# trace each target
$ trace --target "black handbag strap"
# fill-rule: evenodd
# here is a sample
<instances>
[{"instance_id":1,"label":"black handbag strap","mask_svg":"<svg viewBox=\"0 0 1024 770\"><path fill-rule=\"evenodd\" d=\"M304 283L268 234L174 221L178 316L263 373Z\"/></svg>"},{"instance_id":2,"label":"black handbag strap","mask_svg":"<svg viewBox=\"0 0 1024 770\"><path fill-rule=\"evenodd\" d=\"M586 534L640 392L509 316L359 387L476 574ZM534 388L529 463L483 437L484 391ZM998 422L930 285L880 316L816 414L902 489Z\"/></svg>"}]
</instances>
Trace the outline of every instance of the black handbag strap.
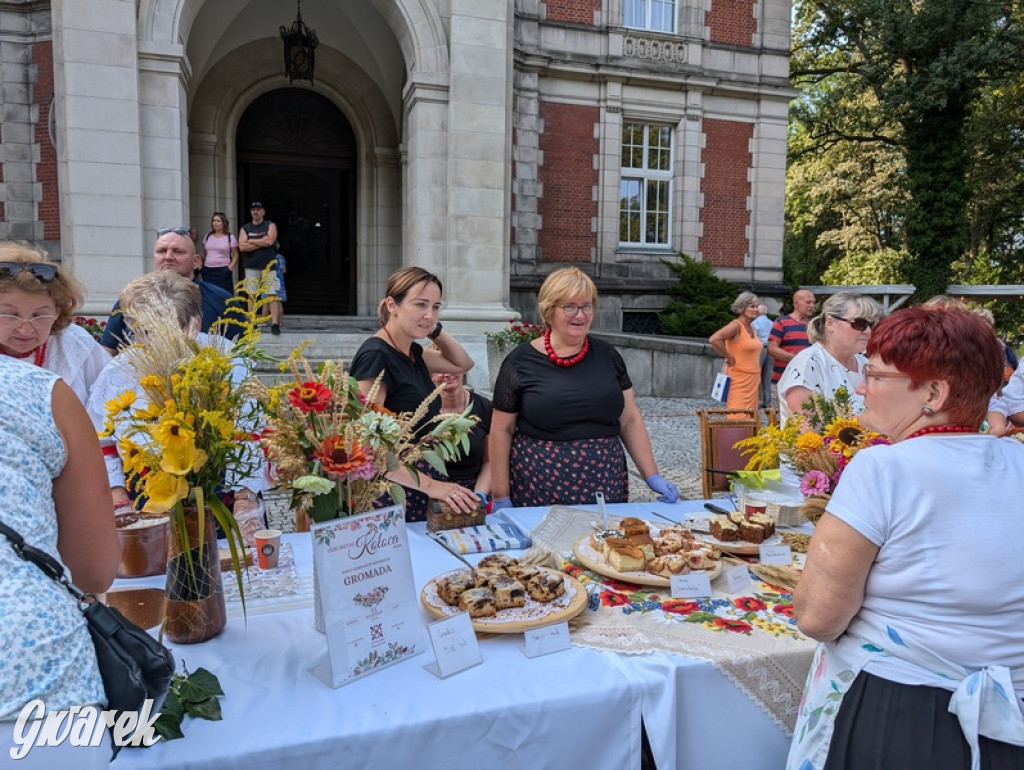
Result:
<instances>
[{"instance_id":1,"label":"black handbag strap","mask_svg":"<svg viewBox=\"0 0 1024 770\"><path fill-rule=\"evenodd\" d=\"M95 599L95 595L84 592L76 586L66 577L64 568L58 561L44 551L26 543L22 535L0 520L0 531L10 542L16 554L25 561L35 564L44 574L65 587L68 591L81 605L89 603Z\"/></svg>"}]
</instances>

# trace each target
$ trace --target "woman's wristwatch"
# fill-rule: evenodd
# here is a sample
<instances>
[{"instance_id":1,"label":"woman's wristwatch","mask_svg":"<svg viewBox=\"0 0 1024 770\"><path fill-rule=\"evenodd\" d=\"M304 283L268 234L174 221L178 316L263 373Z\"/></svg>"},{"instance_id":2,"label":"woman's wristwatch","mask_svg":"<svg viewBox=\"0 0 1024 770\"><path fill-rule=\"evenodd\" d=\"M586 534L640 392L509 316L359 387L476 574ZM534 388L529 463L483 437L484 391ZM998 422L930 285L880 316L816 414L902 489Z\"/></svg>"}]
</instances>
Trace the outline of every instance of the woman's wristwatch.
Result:
<instances>
[{"instance_id":1,"label":"woman's wristwatch","mask_svg":"<svg viewBox=\"0 0 1024 770\"><path fill-rule=\"evenodd\" d=\"M433 331L427 335L428 339L435 340L440 334L443 329L443 327L440 321L438 321Z\"/></svg>"},{"instance_id":2,"label":"woman's wristwatch","mask_svg":"<svg viewBox=\"0 0 1024 770\"><path fill-rule=\"evenodd\" d=\"M259 498L259 494L253 492L246 488L244 488L235 492L235 499L243 499L252 502L257 502Z\"/></svg>"}]
</instances>

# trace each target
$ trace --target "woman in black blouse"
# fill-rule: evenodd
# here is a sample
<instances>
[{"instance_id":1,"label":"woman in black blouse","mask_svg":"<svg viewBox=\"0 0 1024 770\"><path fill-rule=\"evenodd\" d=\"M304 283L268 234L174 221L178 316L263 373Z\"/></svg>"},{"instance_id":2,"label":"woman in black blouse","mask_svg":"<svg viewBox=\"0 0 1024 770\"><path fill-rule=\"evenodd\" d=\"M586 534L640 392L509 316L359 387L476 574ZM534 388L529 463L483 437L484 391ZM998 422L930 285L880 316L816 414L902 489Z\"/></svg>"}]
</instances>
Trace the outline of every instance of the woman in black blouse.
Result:
<instances>
[{"instance_id":1,"label":"woman in black blouse","mask_svg":"<svg viewBox=\"0 0 1024 770\"><path fill-rule=\"evenodd\" d=\"M404 267L392 274L388 280L385 297L377 308L382 328L361 345L351 363L350 373L358 381L362 394L368 394L378 376L384 373L375 399L394 413L415 411L433 391L432 373L461 375L473 367L474 362L455 338L443 329L438 317L441 304L442 284L435 275L419 267ZM428 498L444 500L454 509L467 513L475 509L480 500L471 491L458 484L433 478L434 471L424 462L418 466L419 478L415 480L404 468L391 476L406 489L405 515L408 522L425 520ZM439 414L440 401L434 399L427 418ZM432 340L436 348L424 349L416 340L425 338Z\"/></svg>"},{"instance_id":2,"label":"woman in black blouse","mask_svg":"<svg viewBox=\"0 0 1024 770\"><path fill-rule=\"evenodd\" d=\"M450 413L461 414L468 409L471 416L476 416L478 420L468 435L468 450L459 459L445 463L448 478L475 492L484 505L488 504L491 486L490 464L487 444L492 418L492 403L489 399L466 388L463 375L433 374L432 381L445 387L441 394L440 410L442 414Z\"/></svg>"},{"instance_id":3,"label":"woman in black blouse","mask_svg":"<svg viewBox=\"0 0 1024 770\"><path fill-rule=\"evenodd\" d=\"M659 476L646 430L623 359L610 344L587 337L597 305L597 291L591 279L576 267L567 267L551 273L538 293L538 309L545 325L544 337L516 347L503 361L495 386L492 423L489 442L494 510L504 507L594 503L596 492L603 492L607 502L628 502L628 479L623 445L661 502L675 502L679 495L674 485Z\"/></svg>"}]
</instances>

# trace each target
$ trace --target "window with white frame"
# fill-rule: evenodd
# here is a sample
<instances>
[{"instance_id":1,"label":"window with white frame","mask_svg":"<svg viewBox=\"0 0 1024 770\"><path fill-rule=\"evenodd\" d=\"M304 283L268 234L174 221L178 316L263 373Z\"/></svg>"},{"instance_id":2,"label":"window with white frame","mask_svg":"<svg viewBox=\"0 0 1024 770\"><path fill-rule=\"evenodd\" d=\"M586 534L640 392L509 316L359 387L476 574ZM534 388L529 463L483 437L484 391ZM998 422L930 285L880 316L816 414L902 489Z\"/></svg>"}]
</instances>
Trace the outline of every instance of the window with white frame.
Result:
<instances>
[{"instance_id":1,"label":"window with white frame","mask_svg":"<svg viewBox=\"0 0 1024 770\"><path fill-rule=\"evenodd\" d=\"M676 32L676 0L624 0L624 27L642 29L672 34Z\"/></svg>"},{"instance_id":2,"label":"window with white frame","mask_svg":"<svg viewBox=\"0 0 1024 770\"><path fill-rule=\"evenodd\" d=\"M632 245L652 245L667 246L669 242L670 195L672 178L672 163L671 154L672 130L669 126L649 125L628 122L623 124L622 135L620 198L620 243Z\"/></svg>"}]
</instances>

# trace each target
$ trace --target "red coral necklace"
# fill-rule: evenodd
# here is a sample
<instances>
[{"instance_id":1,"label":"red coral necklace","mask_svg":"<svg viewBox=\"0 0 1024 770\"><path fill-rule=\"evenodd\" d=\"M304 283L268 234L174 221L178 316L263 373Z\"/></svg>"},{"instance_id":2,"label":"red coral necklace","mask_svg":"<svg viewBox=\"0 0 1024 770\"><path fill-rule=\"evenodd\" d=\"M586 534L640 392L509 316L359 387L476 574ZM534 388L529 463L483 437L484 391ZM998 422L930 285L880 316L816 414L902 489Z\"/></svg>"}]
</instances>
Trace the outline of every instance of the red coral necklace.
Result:
<instances>
[{"instance_id":1,"label":"red coral necklace","mask_svg":"<svg viewBox=\"0 0 1024 770\"><path fill-rule=\"evenodd\" d=\"M22 355L18 356L12 354L4 353L4 354L16 359L26 359L34 354L34 364L39 367L42 367L46 354L48 339L46 342L34 349Z\"/></svg>"},{"instance_id":2,"label":"red coral necklace","mask_svg":"<svg viewBox=\"0 0 1024 770\"><path fill-rule=\"evenodd\" d=\"M393 348L415 364L415 357L409 353L404 351L399 347L390 333L386 326L384 325L383 330L388 338Z\"/></svg>"},{"instance_id":3,"label":"red coral necklace","mask_svg":"<svg viewBox=\"0 0 1024 770\"><path fill-rule=\"evenodd\" d=\"M945 425L928 426L909 435L904 440L930 434L975 433L979 432L978 428L969 426Z\"/></svg>"},{"instance_id":4,"label":"red coral necklace","mask_svg":"<svg viewBox=\"0 0 1024 770\"><path fill-rule=\"evenodd\" d=\"M556 365L564 368L568 368L576 365L587 355L590 346L589 337L585 337L583 345L580 351L576 354L570 357L561 357L555 352L551 343L551 329L544 331L543 340L544 348L550 361Z\"/></svg>"}]
</instances>

